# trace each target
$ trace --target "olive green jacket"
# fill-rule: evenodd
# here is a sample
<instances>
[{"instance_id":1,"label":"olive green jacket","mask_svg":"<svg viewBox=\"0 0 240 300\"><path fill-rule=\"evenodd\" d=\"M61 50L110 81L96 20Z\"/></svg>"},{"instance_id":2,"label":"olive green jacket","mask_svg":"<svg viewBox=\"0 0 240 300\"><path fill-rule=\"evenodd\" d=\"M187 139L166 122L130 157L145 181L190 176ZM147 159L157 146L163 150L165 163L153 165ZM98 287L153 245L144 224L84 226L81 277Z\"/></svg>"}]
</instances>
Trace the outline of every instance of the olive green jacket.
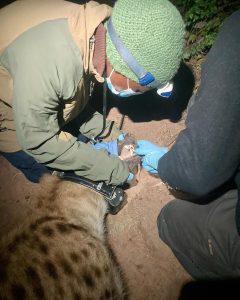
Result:
<instances>
[{"instance_id":1,"label":"olive green jacket","mask_svg":"<svg viewBox=\"0 0 240 300\"><path fill-rule=\"evenodd\" d=\"M83 5L60 0L22 0L14 2L0 10L0 103L1 115L0 150L10 152L22 149L32 156L38 161L54 169L67 170L73 170L77 174L93 180L102 180L112 184L121 184L126 180L129 171L127 165L116 156L110 155L104 150L94 149L91 145L80 142L72 135L62 130L64 125L78 116L81 120L81 113L86 106L89 96L91 80L101 82L105 81L97 72L92 63L94 45L92 37L97 26L111 15L111 7L91 1ZM102 116L98 113L94 113L91 119L84 122L79 129L84 135L93 136L100 132L102 127ZM119 134L116 128L115 133Z\"/></svg>"}]
</instances>

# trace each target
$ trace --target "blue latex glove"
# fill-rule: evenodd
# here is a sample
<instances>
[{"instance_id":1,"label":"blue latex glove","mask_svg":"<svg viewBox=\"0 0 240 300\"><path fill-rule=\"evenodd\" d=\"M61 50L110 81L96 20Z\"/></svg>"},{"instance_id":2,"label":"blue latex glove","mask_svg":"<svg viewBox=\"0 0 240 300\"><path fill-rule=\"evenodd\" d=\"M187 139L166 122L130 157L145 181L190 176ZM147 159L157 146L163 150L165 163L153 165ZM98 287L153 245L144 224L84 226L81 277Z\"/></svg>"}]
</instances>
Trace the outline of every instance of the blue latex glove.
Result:
<instances>
[{"instance_id":1,"label":"blue latex glove","mask_svg":"<svg viewBox=\"0 0 240 300\"><path fill-rule=\"evenodd\" d=\"M104 141L98 142L94 144L90 144L93 145L91 146L97 149L106 149L109 153L114 155L118 155L118 147L117 140L112 140L114 141Z\"/></svg>"},{"instance_id":2,"label":"blue latex glove","mask_svg":"<svg viewBox=\"0 0 240 300\"><path fill-rule=\"evenodd\" d=\"M136 153L141 156L144 156L153 152L157 152L165 154L168 150L168 148L166 147L161 147L147 140L138 140L137 142L137 146L135 150Z\"/></svg>"},{"instance_id":3,"label":"blue latex glove","mask_svg":"<svg viewBox=\"0 0 240 300\"><path fill-rule=\"evenodd\" d=\"M151 173L155 173L154 174L158 173L157 168L158 170L158 163L161 158L168 150L168 148L162 147L161 148L161 149L157 151L153 151L149 153L142 158L142 165L145 169Z\"/></svg>"}]
</instances>

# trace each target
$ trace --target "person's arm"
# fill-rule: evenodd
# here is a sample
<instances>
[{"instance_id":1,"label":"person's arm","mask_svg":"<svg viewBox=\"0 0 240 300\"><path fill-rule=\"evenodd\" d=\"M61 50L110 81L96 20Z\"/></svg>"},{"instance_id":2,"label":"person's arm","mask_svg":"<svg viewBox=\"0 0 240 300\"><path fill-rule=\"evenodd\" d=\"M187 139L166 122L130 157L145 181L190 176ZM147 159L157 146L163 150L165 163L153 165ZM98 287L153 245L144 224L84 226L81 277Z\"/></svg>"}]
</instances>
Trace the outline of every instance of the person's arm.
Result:
<instances>
[{"instance_id":1,"label":"person's arm","mask_svg":"<svg viewBox=\"0 0 240 300\"><path fill-rule=\"evenodd\" d=\"M175 144L170 151L163 156L159 161L158 166L159 177L171 187L194 195L201 196L205 195L216 188L220 186L233 176L240 162L240 80L240 37L239 32L240 10L227 20L207 57L202 70L202 77L201 84L195 96L193 97L194 103L189 109L186 124L186 128L179 135Z\"/></svg>"},{"instance_id":2,"label":"person's arm","mask_svg":"<svg viewBox=\"0 0 240 300\"><path fill-rule=\"evenodd\" d=\"M31 93L30 99L24 92L24 86L21 84L22 89L18 89L18 95L15 99L14 112L15 110L15 119L19 141L25 151L34 157L38 161L52 168L63 170L74 170L77 174L93 180L102 180L112 184L122 184L126 179L129 172L127 166L116 156L107 154L107 151L95 149L88 145L76 140L76 138L67 133L60 131L57 118L57 106L55 107L57 100L50 96L46 102L46 96L42 98ZM31 101L34 97L34 103Z\"/></svg>"},{"instance_id":3,"label":"person's arm","mask_svg":"<svg viewBox=\"0 0 240 300\"><path fill-rule=\"evenodd\" d=\"M91 138L96 136L102 131L103 125L103 115L99 113L99 112L95 110L89 105L87 105L87 106L84 110L83 114L81 114L81 119L84 119L79 129L80 132L87 137L91 139ZM121 135L122 131L118 129L118 128L114 122L110 120L106 120L105 129L101 136L106 136L105 140L115 140Z\"/></svg>"},{"instance_id":4,"label":"person's arm","mask_svg":"<svg viewBox=\"0 0 240 300\"><path fill-rule=\"evenodd\" d=\"M103 149L95 149L90 146L80 142L70 135L61 131L59 124L59 118L65 103L75 95L77 87L83 73L82 61L80 53L67 31L67 24L64 19L55 22L45 23L26 32L11 45L7 50L4 56L4 60L13 75L14 83L14 97L13 102L14 118L18 140L23 149L38 161L52 168L63 170L73 170L76 174L81 175L93 180L101 180L116 185L121 184L127 179L129 172L127 165L116 156L110 155Z\"/></svg>"}]
</instances>

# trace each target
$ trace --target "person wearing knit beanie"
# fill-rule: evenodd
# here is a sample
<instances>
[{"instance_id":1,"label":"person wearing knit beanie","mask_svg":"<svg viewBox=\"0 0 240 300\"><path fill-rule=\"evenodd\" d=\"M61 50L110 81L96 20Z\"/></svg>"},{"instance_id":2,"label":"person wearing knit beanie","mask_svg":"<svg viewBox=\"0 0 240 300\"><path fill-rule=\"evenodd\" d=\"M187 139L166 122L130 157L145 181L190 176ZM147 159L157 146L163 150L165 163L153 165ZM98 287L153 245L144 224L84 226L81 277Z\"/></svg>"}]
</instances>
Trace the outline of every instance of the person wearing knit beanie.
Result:
<instances>
[{"instance_id":1,"label":"person wearing knit beanie","mask_svg":"<svg viewBox=\"0 0 240 300\"><path fill-rule=\"evenodd\" d=\"M98 1L88 1L84 4L79 4L68 1L45 0L39 1L22 0L13 2L0 10L0 27L5 28L0 35L0 111L4 118L0 118L0 153L26 176L30 181L37 182L42 174L56 169L73 172L76 176L80 176L97 182L101 181L111 185L122 185L131 181L134 175L128 161L122 161L123 154L119 150L119 142L126 141L127 135L115 124L106 118L106 85L104 84L103 101L103 115L90 107L89 101L96 83L105 83L119 96L126 97L142 93L154 88L160 96L169 97L170 91L165 88L171 88L169 81L177 72L182 56L184 33L184 25L180 13L168 0L116 0L114 6Z\"/></svg>"},{"instance_id":2,"label":"person wearing knit beanie","mask_svg":"<svg viewBox=\"0 0 240 300\"><path fill-rule=\"evenodd\" d=\"M117 0L113 9L112 16L108 22L111 22L117 35L139 64L146 72L150 72L161 86L172 79L177 72L182 58L184 43L185 27L181 15L175 6L170 2L166 0L154 0L150 1L140 0ZM106 41L106 52L107 58L115 71L135 82L139 82L139 78L124 59L117 49L109 32L107 32Z\"/></svg>"}]
</instances>

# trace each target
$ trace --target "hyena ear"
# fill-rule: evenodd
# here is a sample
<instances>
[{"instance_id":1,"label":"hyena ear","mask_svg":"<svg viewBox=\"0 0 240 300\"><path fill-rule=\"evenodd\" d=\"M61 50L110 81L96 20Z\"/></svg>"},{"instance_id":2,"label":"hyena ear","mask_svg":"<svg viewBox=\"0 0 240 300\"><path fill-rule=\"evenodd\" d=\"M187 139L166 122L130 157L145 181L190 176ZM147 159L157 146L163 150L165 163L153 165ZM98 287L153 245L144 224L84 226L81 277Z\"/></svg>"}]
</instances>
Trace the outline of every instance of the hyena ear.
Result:
<instances>
[{"instance_id":1,"label":"hyena ear","mask_svg":"<svg viewBox=\"0 0 240 300\"><path fill-rule=\"evenodd\" d=\"M61 180L58 176L48 174L44 174L40 179L39 183L44 189L48 189L48 187L56 186Z\"/></svg>"},{"instance_id":2,"label":"hyena ear","mask_svg":"<svg viewBox=\"0 0 240 300\"><path fill-rule=\"evenodd\" d=\"M124 138L123 140L119 141L118 142L118 155L124 159L124 155L126 151L127 148L130 148L135 149L136 145L136 138L132 135L128 133L127 133ZM131 157L130 156L130 152L129 155L127 158Z\"/></svg>"},{"instance_id":3,"label":"hyena ear","mask_svg":"<svg viewBox=\"0 0 240 300\"><path fill-rule=\"evenodd\" d=\"M140 172L141 168L141 157L137 155L135 151L137 143L136 142L136 138L130 134L126 134L124 140L118 142L118 151L120 159L122 159L128 165L129 171L133 174L135 178L134 182L132 182L131 186L132 186L136 185L139 179L138 176Z\"/></svg>"}]
</instances>

